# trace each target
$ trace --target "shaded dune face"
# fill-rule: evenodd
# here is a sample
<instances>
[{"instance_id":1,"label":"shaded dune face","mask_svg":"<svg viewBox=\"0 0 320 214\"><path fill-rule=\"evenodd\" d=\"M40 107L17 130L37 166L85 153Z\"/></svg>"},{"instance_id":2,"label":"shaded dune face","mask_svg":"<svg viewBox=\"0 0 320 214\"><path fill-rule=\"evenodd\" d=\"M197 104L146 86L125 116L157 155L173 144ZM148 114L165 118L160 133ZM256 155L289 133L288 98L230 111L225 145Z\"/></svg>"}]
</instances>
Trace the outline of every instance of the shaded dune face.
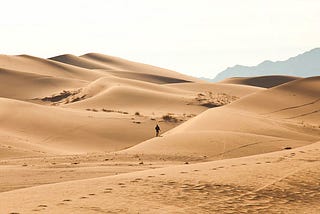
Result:
<instances>
[{"instance_id":1,"label":"shaded dune face","mask_svg":"<svg viewBox=\"0 0 320 214\"><path fill-rule=\"evenodd\" d=\"M155 75L153 74L149 74L137 73L122 71L104 71L118 77L122 77L131 79L154 83L161 84L181 83L185 83L192 82L192 80L188 80L171 77Z\"/></svg>"},{"instance_id":2,"label":"shaded dune face","mask_svg":"<svg viewBox=\"0 0 320 214\"><path fill-rule=\"evenodd\" d=\"M285 83L299 79L301 79L299 77L285 76L273 75L275 76L268 76L248 77L235 77L226 79L222 81L219 82L223 83L234 84L247 85L261 87L265 88L269 88L277 86Z\"/></svg>"}]
</instances>

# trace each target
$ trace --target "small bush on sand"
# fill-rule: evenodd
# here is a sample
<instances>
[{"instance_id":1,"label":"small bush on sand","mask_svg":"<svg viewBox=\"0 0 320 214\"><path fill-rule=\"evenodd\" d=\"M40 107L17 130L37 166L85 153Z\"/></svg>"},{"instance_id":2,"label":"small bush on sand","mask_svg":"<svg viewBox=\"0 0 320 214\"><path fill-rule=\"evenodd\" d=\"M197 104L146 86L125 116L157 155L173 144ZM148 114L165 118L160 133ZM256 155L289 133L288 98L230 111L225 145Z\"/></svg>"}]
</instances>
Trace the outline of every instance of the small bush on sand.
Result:
<instances>
[{"instance_id":1,"label":"small bush on sand","mask_svg":"<svg viewBox=\"0 0 320 214\"><path fill-rule=\"evenodd\" d=\"M137 116L140 116L140 113L139 112L135 112L136 117Z\"/></svg>"},{"instance_id":2,"label":"small bush on sand","mask_svg":"<svg viewBox=\"0 0 320 214\"><path fill-rule=\"evenodd\" d=\"M178 122L178 119L173 116L169 114L165 114L167 115L163 115L162 118L165 122L176 122L174 123Z\"/></svg>"}]
</instances>

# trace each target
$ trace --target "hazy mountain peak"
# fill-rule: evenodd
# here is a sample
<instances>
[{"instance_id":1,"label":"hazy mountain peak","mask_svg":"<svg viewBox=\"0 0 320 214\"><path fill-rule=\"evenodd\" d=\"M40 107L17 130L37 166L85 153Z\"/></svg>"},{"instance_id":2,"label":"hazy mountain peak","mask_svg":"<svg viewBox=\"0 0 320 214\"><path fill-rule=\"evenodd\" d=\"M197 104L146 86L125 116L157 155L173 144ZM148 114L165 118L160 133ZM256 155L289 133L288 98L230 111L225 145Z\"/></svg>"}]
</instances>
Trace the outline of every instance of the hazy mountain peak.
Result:
<instances>
[{"instance_id":1,"label":"hazy mountain peak","mask_svg":"<svg viewBox=\"0 0 320 214\"><path fill-rule=\"evenodd\" d=\"M218 74L212 81L219 81L227 78L234 77L250 77L254 76L277 75L287 75L292 76L307 77L320 75L320 48L315 48L311 50L290 58L286 60L282 61L275 61L266 60L255 66L250 66L236 65L232 67L229 67L223 71Z\"/></svg>"},{"instance_id":2,"label":"hazy mountain peak","mask_svg":"<svg viewBox=\"0 0 320 214\"><path fill-rule=\"evenodd\" d=\"M263 66L272 64L273 62L274 61L267 60L263 61L263 62L259 64L259 66Z\"/></svg>"}]
</instances>

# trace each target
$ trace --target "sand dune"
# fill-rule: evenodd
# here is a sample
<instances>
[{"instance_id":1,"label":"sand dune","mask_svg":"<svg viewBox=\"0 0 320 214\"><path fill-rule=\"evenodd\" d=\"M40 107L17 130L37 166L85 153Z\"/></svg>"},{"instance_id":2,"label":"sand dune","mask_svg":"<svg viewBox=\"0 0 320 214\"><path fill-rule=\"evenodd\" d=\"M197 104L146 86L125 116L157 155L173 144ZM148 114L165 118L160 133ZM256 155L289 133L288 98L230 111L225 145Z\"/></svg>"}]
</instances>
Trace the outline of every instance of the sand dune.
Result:
<instances>
[{"instance_id":1,"label":"sand dune","mask_svg":"<svg viewBox=\"0 0 320 214\"><path fill-rule=\"evenodd\" d=\"M253 111L259 114L268 116L269 117L278 117L283 119L287 119L302 122L307 122L313 123L317 126L317 122L320 115L319 110L320 105L319 101L320 97L320 90L319 86L320 82L320 76L316 77L312 77L298 80L287 83L270 89L261 93L253 94L249 96L242 100L239 100L228 107L245 109L249 111Z\"/></svg>"},{"instance_id":2,"label":"sand dune","mask_svg":"<svg viewBox=\"0 0 320 214\"><path fill-rule=\"evenodd\" d=\"M247 133L232 131L196 131L180 132L166 135L158 139L151 139L131 148L118 153L145 154L150 154L178 156L184 156L207 157L211 159L221 159L239 157L264 153L282 150L289 147L293 148L309 144L311 143L305 139L293 140L283 137L267 136L269 135Z\"/></svg>"},{"instance_id":3,"label":"sand dune","mask_svg":"<svg viewBox=\"0 0 320 214\"><path fill-rule=\"evenodd\" d=\"M36 97L41 97L67 89L71 89L81 87L87 84L87 81L56 77L49 76L31 73L25 72L16 71L12 70L0 69L0 83L1 81L0 90L0 96L3 97L23 100L32 99Z\"/></svg>"},{"instance_id":4,"label":"sand dune","mask_svg":"<svg viewBox=\"0 0 320 214\"><path fill-rule=\"evenodd\" d=\"M108 89L96 96L92 98L69 105L70 106L79 108L80 107L84 108L88 106L95 108L104 108L119 109L134 112L140 112L151 115L153 113L159 114L159 112L164 114L169 112L170 113L181 113L181 114L189 112L194 113L207 109L204 107L199 106L193 105L195 106L189 105L187 107L188 99L183 99L182 96L141 89L136 87L124 86L115 86ZM125 97L125 99L119 99L119 97ZM167 105L169 101L170 105Z\"/></svg>"},{"instance_id":5,"label":"sand dune","mask_svg":"<svg viewBox=\"0 0 320 214\"><path fill-rule=\"evenodd\" d=\"M94 108L117 109L132 112L139 112L151 116L162 116L163 114L172 113L180 115L193 114L197 114L207 109L211 105L222 105L233 101L239 98L233 94L243 96L260 90L259 88L240 86L219 85L219 84L212 85L212 88L204 83L194 83L196 86L192 83L188 84L184 83L174 84L159 84L132 79L115 77L102 77L90 83L84 87L79 88L73 93L54 104L68 104L64 107L81 109ZM180 84L184 85L179 89ZM232 88L239 89L233 91ZM196 87L199 86L203 85L205 87Z\"/></svg>"},{"instance_id":6,"label":"sand dune","mask_svg":"<svg viewBox=\"0 0 320 214\"><path fill-rule=\"evenodd\" d=\"M187 113L191 114L198 113L207 109L206 107L197 105L187 105L195 99L196 95L195 93L189 93L183 90L174 89L165 85L154 84L141 81L112 77L106 77L97 80L82 88L77 97L85 96L85 99L70 104L66 107L85 109L86 108L99 108L124 110L131 112L138 112L149 115L162 115L168 113L187 114Z\"/></svg>"},{"instance_id":7,"label":"sand dune","mask_svg":"<svg viewBox=\"0 0 320 214\"><path fill-rule=\"evenodd\" d=\"M220 81L221 83L234 84L247 85L261 87L265 88L269 88L277 86L285 83L299 79L302 79L298 77L286 76L274 75L272 76L268 76L248 77L234 77L230 78Z\"/></svg>"},{"instance_id":8,"label":"sand dune","mask_svg":"<svg viewBox=\"0 0 320 214\"><path fill-rule=\"evenodd\" d=\"M80 67L89 69L98 70L104 73L110 74L121 77L140 80L157 83L167 83L190 82L205 82L198 79L172 71L165 69L149 65L126 60L118 57L109 56L101 54L95 53L91 53L78 57L70 54L66 55L57 56L49 59L56 61Z\"/></svg>"},{"instance_id":9,"label":"sand dune","mask_svg":"<svg viewBox=\"0 0 320 214\"><path fill-rule=\"evenodd\" d=\"M14 147L19 147L43 151L52 154L67 154L100 151L114 151L129 147L153 136L153 131L154 121L142 116L135 116L134 113L116 112L105 112L100 109L99 112L82 110L80 111L44 106L18 101L8 99L0 98L0 112L2 120L1 123L1 137L20 138L18 146L14 141L7 145ZM164 131L178 124L168 124L164 123L162 126ZM120 134L124 128L126 134Z\"/></svg>"},{"instance_id":10,"label":"sand dune","mask_svg":"<svg viewBox=\"0 0 320 214\"><path fill-rule=\"evenodd\" d=\"M209 110L188 121L176 128L166 133L160 138L154 138L132 147L120 153L139 154L158 154L179 155L184 156L188 155L201 156L207 156L213 158L231 158L282 150L287 147L295 148L295 147L309 144L318 140L320 135L318 127L307 127L302 124L294 124L265 117L260 117L251 113L237 111L230 109L227 106Z\"/></svg>"},{"instance_id":11,"label":"sand dune","mask_svg":"<svg viewBox=\"0 0 320 214\"><path fill-rule=\"evenodd\" d=\"M217 157L221 157L221 154L228 154L228 157L237 157L280 150L286 147L295 147L312 143L319 139L320 134L319 125L315 120L319 121L319 101L320 88L316 86L320 84L319 76L295 81L281 86L249 95L226 106L210 109L172 130L164 134L162 138L154 138L123 151L125 153L188 155ZM311 111L312 116L308 121L307 118ZM293 119L295 119L294 123L289 122ZM272 111L268 114L264 111Z\"/></svg>"},{"instance_id":12,"label":"sand dune","mask_svg":"<svg viewBox=\"0 0 320 214\"><path fill-rule=\"evenodd\" d=\"M200 213L316 213L319 209L320 141L320 77L302 78L283 76L273 76L249 78L235 78L216 83L210 83L165 69L101 54L91 53L80 56L65 55L44 59L26 55L14 56L0 55L0 213ZM157 123L161 128L160 137L155 137L154 128Z\"/></svg>"},{"instance_id":13,"label":"sand dune","mask_svg":"<svg viewBox=\"0 0 320 214\"><path fill-rule=\"evenodd\" d=\"M211 92L214 94L219 94L223 93L238 97L242 97L259 91L265 90L264 88L252 86L240 85L233 84L215 83L180 83L176 84L170 84L169 86L174 88L181 89L188 91L196 92L198 93L207 92Z\"/></svg>"},{"instance_id":14,"label":"sand dune","mask_svg":"<svg viewBox=\"0 0 320 214\"><path fill-rule=\"evenodd\" d=\"M153 137L154 133L153 128L156 122L160 123L163 132L176 126L208 108L208 105L215 105L223 98L223 102L216 105L222 105L231 102L232 95L215 97L215 95L201 97L201 101L198 100L198 92L193 91L191 83L182 89L171 87L171 84L162 84L137 80L130 75L137 75L133 72L128 76L122 77L116 77L109 74L97 75L97 70L80 68L66 64L29 56L3 56L4 66L19 70L2 69L0 77L3 82L1 96L8 99L1 98L1 116L14 115L6 120L1 121L2 139L8 138L12 139L1 144L9 152L4 157L13 157L16 153L25 156L37 154L42 155L43 152L50 154L67 154L100 151L114 151L124 149ZM164 70L163 72L171 78L179 79L181 75L175 76L175 72ZM148 70L150 66L131 63L139 68L145 66ZM92 76L81 81L82 76L91 73ZM228 87L224 86L220 91L232 92ZM152 78L169 78L155 74ZM169 121L165 121L162 117L169 114ZM125 135L119 135L123 129L127 130ZM22 100L28 102L19 102L12 99ZM245 93L257 91L253 89ZM82 57L72 57L78 59ZM45 106L35 105L40 104Z\"/></svg>"},{"instance_id":15,"label":"sand dune","mask_svg":"<svg viewBox=\"0 0 320 214\"><path fill-rule=\"evenodd\" d=\"M61 55L50 58L48 59L55 61L61 62L67 64L73 65L75 66L84 68L89 69L102 69L115 70L115 68L92 60L81 57L76 56L71 54L64 54L66 55Z\"/></svg>"},{"instance_id":16,"label":"sand dune","mask_svg":"<svg viewBox=\"0 0 320 214\"><path fill-rule=\"evenodd\" d=\"M173 71L153 66L145 64L135 62L122 59L118 57L114 57L96 53L90 53L82 56L80 57L82 58L90 60L111 66L115 67L118 70L122 70L129 71L137 73L143 73L161 76L167 77L171 77L188 81L200 82L204 82L196 78L192 77Z\"/></svg>"},{"instance_id":17,"label":"sand dune","mask_svg":"<svg viewBox=\"0 0 320 214\"><path fill-rule=\"evenodd\" d=\"M4 69L12 70L31 73L56 77L63 78L71 78L83 80L93 80L105 75L103 73L96 71L81 68L54 61L27 55L12 56L4 55L0 55L0 67Z\"/></svg>"}]
</instances>

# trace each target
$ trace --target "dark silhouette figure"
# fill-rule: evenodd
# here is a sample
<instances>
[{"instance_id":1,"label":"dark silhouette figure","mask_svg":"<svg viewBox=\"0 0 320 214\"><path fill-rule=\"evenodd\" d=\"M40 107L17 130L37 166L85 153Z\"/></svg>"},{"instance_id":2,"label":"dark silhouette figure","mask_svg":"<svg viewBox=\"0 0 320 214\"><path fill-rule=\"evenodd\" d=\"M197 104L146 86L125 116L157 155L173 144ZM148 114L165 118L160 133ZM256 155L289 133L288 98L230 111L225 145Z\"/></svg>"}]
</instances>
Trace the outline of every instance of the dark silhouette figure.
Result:
<instances>
[{"instance_id":1,"label":"dark silhouette figure","mask_svg":"<svg viewBox=\"0 0 320 214\"><path fill-rule=\"evenodd\" d=\"M158 124L157 124L155 128L156 132L156 137L160 136L159 135L160 130L161 130Z\"/></svg>"}]
</instances>

